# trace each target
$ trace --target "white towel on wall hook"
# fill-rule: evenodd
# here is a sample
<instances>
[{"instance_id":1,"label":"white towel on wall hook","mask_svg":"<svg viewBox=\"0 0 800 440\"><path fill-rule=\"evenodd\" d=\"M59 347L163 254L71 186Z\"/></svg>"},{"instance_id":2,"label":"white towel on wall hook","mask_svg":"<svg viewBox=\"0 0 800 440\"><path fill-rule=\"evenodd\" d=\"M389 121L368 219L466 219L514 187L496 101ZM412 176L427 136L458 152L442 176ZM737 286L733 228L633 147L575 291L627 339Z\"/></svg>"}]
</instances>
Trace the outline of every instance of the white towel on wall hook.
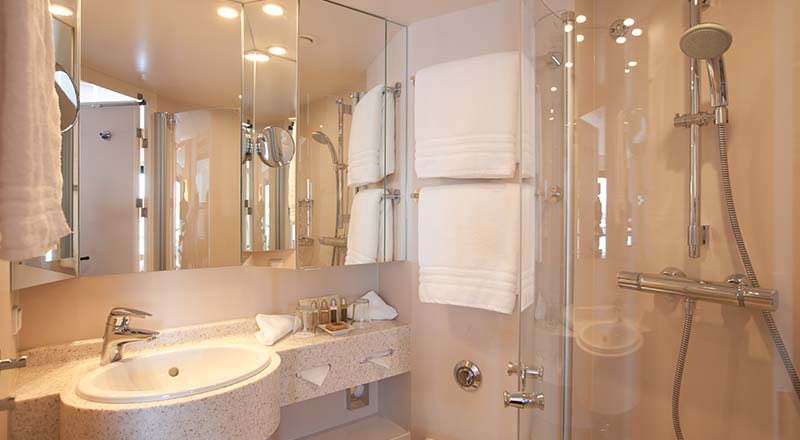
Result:
<instances>
[{"instance_id":1,"label":"white towel on wall hook","mask_svg":"<svg viewBox=\"0 0 800 440\"><path fill-rule=\"evenodd\" d=\"M61 207L62 190L60 114L54 83L55 63L51 16L47 0L28 0L24 1L3 1L0 22L4 41L0 45L0 111L0 213L0 259L22 260L43 255L58 244L59 239L70 232Z\"/></svg>"}]
</instances>

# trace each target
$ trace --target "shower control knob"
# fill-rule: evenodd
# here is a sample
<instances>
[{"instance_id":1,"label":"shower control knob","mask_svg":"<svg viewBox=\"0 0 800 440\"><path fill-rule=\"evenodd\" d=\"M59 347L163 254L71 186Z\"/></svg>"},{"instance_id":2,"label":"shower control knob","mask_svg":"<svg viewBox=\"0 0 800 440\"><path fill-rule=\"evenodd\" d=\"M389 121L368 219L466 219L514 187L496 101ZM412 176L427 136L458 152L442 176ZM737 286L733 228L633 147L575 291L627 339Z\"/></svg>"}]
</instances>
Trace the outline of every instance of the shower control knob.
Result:
<instances>
[{"instance_id":1,"label":"shower control knob","mask_svg":"<svg viewBox=\"0 0 800 440\"><path fill-rule=\"evenodd\" d=\"M510 393L506 391L503 393L504 407L527 408L532 407L544 410L544 395L539 393L530 393L522 392Z\"/></svg>"}]
</instances>

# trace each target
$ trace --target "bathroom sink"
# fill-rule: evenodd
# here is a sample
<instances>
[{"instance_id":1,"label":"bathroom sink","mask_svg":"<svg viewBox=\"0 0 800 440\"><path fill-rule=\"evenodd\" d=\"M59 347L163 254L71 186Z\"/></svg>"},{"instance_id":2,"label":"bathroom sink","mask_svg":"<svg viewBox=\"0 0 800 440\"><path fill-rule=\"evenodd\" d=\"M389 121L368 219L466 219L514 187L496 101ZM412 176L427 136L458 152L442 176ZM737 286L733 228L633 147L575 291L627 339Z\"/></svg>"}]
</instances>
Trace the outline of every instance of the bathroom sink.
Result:
<instances>
[{"instance_id":1,"label":"bathroom sink","mask_svg":"<svg viewBox=\"0 0 800 440\"><path fill-rule=\"evenodd\" d=\"M79 396L87 400L104 403L138 403L172 399L201 393L224 387L244 380L258 374L270 364L270 353L262 348L236 345L212 345L171 350L146 355L129 357L94 370L80 379L76 391Z\"/></svg>"}]
</instances>

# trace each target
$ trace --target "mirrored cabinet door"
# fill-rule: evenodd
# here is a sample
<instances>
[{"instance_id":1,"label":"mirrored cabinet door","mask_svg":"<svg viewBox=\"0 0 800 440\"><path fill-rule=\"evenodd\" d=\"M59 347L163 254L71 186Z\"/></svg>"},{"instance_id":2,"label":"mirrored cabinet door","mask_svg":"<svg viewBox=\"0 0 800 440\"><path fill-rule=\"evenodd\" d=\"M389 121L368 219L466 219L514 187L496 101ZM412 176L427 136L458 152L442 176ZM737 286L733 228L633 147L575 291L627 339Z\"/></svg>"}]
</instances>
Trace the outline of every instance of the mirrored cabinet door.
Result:
<instances>
[{"instance_id":1,"label":"mirrored cabinet door","mask_svg":"<svg viewBox=\"0 0 800 440\"><path fill-rule=\"evenodd\" d=\"M391 261L405 258L405 136L407 35L405 27L375 16L323 0L308 0L300 3L297 27L299 33L294 44L286 44L274 35L260 3L245 6L245 60L243 113L255 115L243 124L243 238L249 264L301 268L363 264ZM258 158L266 151L262 131L271 127L286 129L294 141L294 157L284 165L272 165ZM295 68L298 81L296 106L288 108L278 94L271 89L289 66ZM277 56L272 52L276 47L281 54ZM258 118L259 112L270 116Z\"/></svg>"}]
</instances>

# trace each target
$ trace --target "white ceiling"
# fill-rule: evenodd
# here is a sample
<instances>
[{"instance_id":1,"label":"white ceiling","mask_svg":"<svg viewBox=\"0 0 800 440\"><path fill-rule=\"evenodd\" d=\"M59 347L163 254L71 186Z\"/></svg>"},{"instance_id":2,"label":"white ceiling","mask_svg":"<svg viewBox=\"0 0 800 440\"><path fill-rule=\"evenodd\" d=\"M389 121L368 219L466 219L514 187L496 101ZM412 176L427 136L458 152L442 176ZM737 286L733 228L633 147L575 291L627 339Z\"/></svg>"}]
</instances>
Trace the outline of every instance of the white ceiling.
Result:
<instances>
[{"instance_id":1,"label":"white ceiling","mask_svg":"<svg viewBox=\"0 0 800 440\"><path fill-rule=\"evenodd\" d=\"M492 2L497 0L336 0L337 2L350 7L368 12L407 25L420 20Z\"/></svg>"},{"instance_id":2,"label":"white ceiling","mask_svg":"<svg viewBox=\"0 0 800 440\"><path fill-rule=\"evenodd\" d=\"M238 107L241 92L240 21L221 18L215 12L221 6L239 7L239 2L223 0L82 0L82 63L101 72L188 107ZM381 52L385 39L383 22L379 19L318 0L303 0L299 32L316 36L315 46L300 49L302 100L339 92L364 78L366 69ZM294 107L294 92L291 86L296 75L293 61L298 58L296 39L296 1L274 0L287 8L283 17L270 17L259 10L266 1L246 1L243 6L245 19L244 48L264 49L273 44L283 45L289 52L284 60L273 57L269 62L258 63L255 79L259 93L256 97L259 119L285 114ZM405 23L489 2L485 0L344 0L340 3ZM391 25L387 28L390 37L402 27ZM249 61L244 68L251 69Z\"/></svg>"}]
</instances>

